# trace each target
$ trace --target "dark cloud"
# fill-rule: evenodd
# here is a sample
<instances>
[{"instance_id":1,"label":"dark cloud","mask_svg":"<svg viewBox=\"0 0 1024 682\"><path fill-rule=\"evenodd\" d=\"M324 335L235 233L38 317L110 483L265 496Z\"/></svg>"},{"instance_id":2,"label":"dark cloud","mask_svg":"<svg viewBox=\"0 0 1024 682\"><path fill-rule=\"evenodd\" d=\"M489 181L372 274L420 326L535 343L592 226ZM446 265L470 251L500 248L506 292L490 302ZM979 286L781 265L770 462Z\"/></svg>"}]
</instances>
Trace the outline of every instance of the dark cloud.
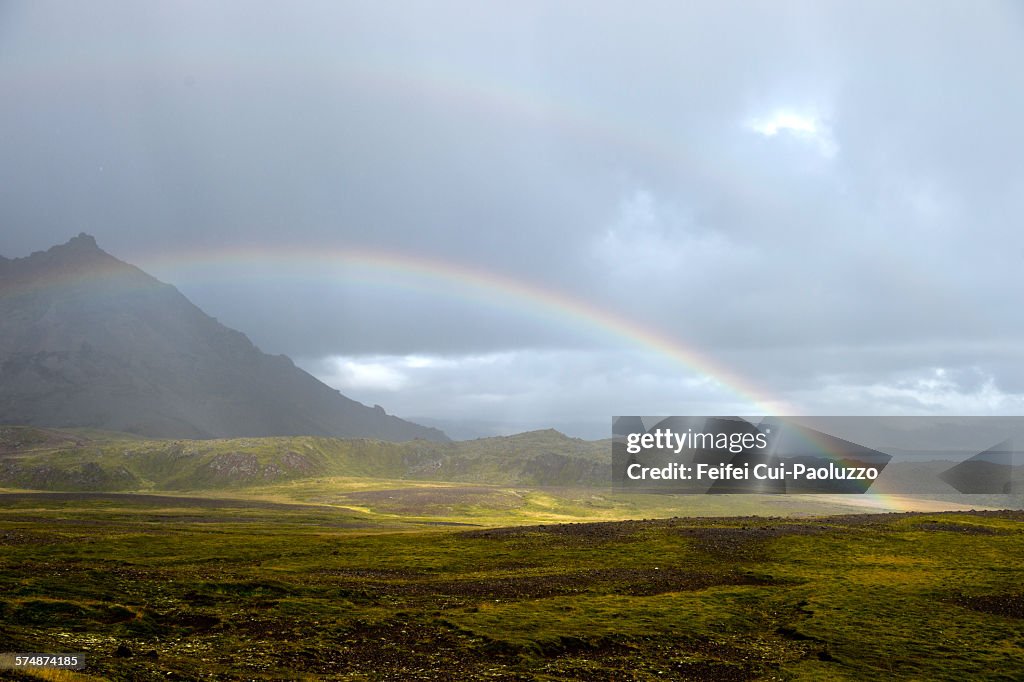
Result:
<instances>
[{"instance_id":1,"label":"dark cloud","mask_svg":"<svg viewBox=\"0 0 1024 682\"><path fill-rule=\"evenodd\" d=\"M645 329L682 349L695 349L805 412L1017 411L1021 408L1019 282L1024 256L1024 168L1016 151L1024 147L1024 20L1014 3L688 3L558 3L300 4L209 3L68 5L33 2L0 7L0 222L0 254L17 257L88 230L106 250L151 270L272 353L289 353L353 396L413 416L524 425L603 423L610 413L718 412L743 400L643 342ZM472 269L534 287L525 299L470 279L364 278L342 271L281 272L272 257L232 266L182 267L174 253L373 249ZM610 326L580 313L584 304L619 319ZM374 373L403 381L359 382Z\"/></svg>"}]
</instances>

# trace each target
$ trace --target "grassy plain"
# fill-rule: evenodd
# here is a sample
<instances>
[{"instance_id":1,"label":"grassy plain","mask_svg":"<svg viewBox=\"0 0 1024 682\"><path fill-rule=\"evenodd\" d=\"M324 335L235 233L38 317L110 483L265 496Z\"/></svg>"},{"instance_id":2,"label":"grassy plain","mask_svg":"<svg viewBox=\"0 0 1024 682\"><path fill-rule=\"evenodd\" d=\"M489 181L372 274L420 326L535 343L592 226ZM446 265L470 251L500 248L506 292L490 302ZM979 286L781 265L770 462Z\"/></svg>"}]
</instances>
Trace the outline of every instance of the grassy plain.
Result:
<instances>
[{"instance_id":1,"label":"grassy plain","mask_svg":"<svg viewBox=\"0 0 1024 682\"><path fill-rule=\"evenodd\" d=\"M92 431L0 427L0 514L0 652L84 652L88 665L82 672L0 670L0 679L48 680L469 680L1021 679L1024 663L1024 511L991 511L987 497L948 501L887 496L627 495L610 491L607 444L580 441L549 431L463 443L389 443L306 438L158 441ZM879 514L893 508L958 512Z\"/></svg>"},{"instance_id":2,"label":"grassy plain","mask_svg":"<svg viewBox=\"0 0 1024 682\"><path fill-rule=\"evenodd\" d=\"M327 481L230 500L207 496L21 493L0 497L0 651L85 652L89 666L79 673L1 672L6 679L129 680L206 679L496 680L811 679L1020 680L1024 652L1024 512L693 518L555 524L532 516L529 526L493 527L498 510L455 505L447 516L408 512L392 484L367 481L344 494L386 491L361 507L294 501L333 494ZM549 505L565 517L573 494L538 491L518 509L524 518ZM434 498L419 498L419 512L437 510Z\"/></svg>"}]
</instances>

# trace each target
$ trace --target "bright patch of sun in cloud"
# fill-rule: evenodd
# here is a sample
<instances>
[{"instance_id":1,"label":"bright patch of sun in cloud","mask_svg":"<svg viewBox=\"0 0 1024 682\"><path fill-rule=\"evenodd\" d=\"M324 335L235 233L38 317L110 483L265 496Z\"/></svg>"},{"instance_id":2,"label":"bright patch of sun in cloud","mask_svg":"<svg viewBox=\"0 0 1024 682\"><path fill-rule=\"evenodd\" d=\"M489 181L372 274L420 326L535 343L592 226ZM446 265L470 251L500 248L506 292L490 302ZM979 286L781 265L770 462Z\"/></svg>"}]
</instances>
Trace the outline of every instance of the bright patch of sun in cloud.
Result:
<instances>
[{"instance_id":1,"label":"bright patch of sun in cloud","mask_svg":"<svg viewBox=\"0 0 1024 682\"><path fill-rule=\"evenodd\" d=\"M407 382L407 378L400 368L389 363L376 361L362 361L357 359L339 358L333 358L330 385L339 386L344 389L372 389L390 391L400 390Z\"/></svg>"},{"instance_id":2,"label":"bright patch of sun in cloud","mask_svg":"<svg viewBox=\"0 0 1024 682\"><path fill-rule=\"evenodd\" d=\"M819 131L819 124L814 118L785 111L776 112L771 118L754 120L749 124L751 129L766 136L772 137L783 131L789 132L800 135L816 135Z\"/></svg>"},{"instance_id":3,"label":"bright patch of sun in cloud","mask_svg":"<svg viewBox=\"0 0 1024 682\"><path fill-rule=\"evenodd\" d=\"M408 355L403 358L405 367L414 369L427 368L441 366L445 365L445 359L423 355Z\"/></svg>"},{"instance_id":4,"label":"bright patch of sun in cloud","mask_svg":"<svg viewBox=\"0 0 1024 682\"><path fill-rule=\"evenodd\" d=\"M835 157L838 152L838 146L827 123L816 113L805 113L782 109L778 110L767 116L750 118L744 126L751 131L766 137L772 138L782 135L806 142L815 146L821 155L830 159Z\"/></svg>"}]
</instances>

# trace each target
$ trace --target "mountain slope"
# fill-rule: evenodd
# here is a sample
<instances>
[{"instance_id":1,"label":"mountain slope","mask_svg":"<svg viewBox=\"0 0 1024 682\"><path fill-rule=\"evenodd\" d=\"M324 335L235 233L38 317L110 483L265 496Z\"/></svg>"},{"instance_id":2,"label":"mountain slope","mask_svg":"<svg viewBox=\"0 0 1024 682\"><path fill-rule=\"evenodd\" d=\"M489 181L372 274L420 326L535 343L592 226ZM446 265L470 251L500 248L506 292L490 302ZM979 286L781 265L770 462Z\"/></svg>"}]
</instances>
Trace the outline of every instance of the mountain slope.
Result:
<instances>
[{"instance_id":1,"label":"mountain slope","mask_svg":"<svg viewBox=\"0 0 1024 682\"><path fill-rule=\"evenodd\" d=\"M0 423L98 428L164 438L208 438L301 435L375 438L398 441L416 439L447 440L442 432L410 423L347 398L293 365L287 357L263 354L243 333L227 328L200 310L175 289L100 250L92 237L82 234L64 244L22 259L0 259Z\"/></svg>"}]
</instances>

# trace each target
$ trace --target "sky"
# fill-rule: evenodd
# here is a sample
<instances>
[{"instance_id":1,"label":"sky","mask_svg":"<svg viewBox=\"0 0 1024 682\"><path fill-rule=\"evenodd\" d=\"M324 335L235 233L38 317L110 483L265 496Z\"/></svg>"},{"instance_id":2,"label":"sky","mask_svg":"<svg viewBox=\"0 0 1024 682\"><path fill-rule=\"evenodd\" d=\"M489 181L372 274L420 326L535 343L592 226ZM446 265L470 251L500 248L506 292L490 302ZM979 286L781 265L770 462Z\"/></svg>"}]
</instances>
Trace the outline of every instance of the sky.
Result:
<instances>
[{"instance_id":1,"label":"sky","mask_svg":"<svg viewBox=\"0 0 1024 682\"><path fill-rule=\"evenodd\" d=\"M87 231L108 252L174 285L202 309L351 397L464 438L552 427L584 439L608 437L612 415L828 414L841 415L1024 414L1024 159L1024 8L1014 2L188 2L0 2L0 255L19 258Z\"/></svg>"}]
</instances>

